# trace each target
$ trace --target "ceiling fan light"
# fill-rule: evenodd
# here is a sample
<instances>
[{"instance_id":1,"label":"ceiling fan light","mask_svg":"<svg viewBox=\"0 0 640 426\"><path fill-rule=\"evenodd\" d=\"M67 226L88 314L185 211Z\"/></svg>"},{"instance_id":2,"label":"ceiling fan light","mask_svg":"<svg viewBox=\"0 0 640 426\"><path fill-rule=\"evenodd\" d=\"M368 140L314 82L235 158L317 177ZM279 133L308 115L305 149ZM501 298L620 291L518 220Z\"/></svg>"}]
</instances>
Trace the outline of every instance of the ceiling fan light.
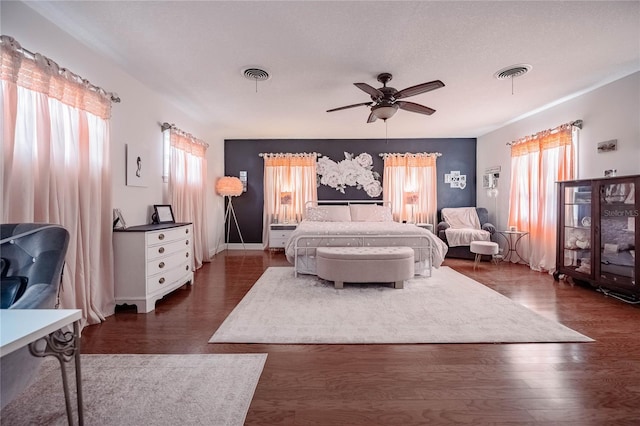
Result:
<instances>
[{"instance_id":1,"label":"ceiling fan light","mask_svg":"<svg viewBox=\"0 0 640 426\"><path fill-rule=\"evenodd\" d=\"M392 105L385 105L372 107L372 114L379 119L386 120L392 117L396 113L398 106L394 104Z\"/></svg>"}]
</instances>

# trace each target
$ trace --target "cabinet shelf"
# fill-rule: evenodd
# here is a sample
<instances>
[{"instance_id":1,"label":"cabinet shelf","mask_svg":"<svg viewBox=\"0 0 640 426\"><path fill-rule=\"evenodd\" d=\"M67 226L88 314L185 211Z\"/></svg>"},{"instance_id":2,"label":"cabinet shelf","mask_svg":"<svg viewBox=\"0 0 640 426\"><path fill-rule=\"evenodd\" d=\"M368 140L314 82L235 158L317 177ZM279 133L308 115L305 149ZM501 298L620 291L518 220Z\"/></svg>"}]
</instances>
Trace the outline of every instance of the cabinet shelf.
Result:
<instances>
[{"instance_id":1,"label":"cabinet shelf","mask_svg":"<svg viewBox=\"0 0 640 426\"><path fill-rule=\"evenodd\" d=\"M565 228L576 229L580 230L584 230L588 231L591 230L592 227L588 227L575 225L564 225Z\"/></svg>"},{"instance_id":2,"label":"cabinet shelf","mask_svg":"<svg viewBox=\"0 0 640 426\"><path fill-rule=\"evenodd\" d=\"M591 252L592 251L591 248L583 248L585 249L579 248L574 248L564 247L564 251L569 252L581 254L587 254Z\"/></svg>"}]
</instances>

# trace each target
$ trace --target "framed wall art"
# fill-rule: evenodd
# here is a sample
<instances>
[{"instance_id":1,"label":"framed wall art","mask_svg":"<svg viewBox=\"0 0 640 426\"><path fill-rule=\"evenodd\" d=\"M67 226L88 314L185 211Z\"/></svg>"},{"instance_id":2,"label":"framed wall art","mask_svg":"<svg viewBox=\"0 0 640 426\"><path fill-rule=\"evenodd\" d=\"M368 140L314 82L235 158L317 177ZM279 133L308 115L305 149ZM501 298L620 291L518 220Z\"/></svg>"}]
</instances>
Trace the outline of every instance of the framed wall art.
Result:
<instances>
[{"instance_id":1,"label":"framed wall art","mask_svg":"<svg viewBox=\"0 0 640 426\"><path fill-rule=\"evenodd\" d=\"M149 160L148 149L137 147L131 144L126 144L126 185L128 186L147 187L147 177L149 173Z\"/></svg>"},{"instance_id":2,"label":"framed wall art","mask_svg":"<svg viewBox=\"0 0 640 426\"><path fill-rule=\"evenodd\" d=\"M597 145L597 151L598 153L602 153L616 151L617 149L617 139L613 139L608 141L600 142Z\"/></svg>"}]
</instances>

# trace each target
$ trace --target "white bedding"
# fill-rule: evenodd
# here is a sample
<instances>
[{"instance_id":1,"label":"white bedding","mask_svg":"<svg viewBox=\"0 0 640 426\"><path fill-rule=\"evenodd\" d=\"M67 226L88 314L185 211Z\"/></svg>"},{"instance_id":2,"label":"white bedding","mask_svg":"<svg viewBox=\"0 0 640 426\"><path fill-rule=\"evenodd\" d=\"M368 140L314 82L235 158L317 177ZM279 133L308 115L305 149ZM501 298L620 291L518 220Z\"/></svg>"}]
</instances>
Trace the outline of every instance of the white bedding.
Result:
<instances>
[{"instance_id":1,"label":"white bedding","mask_svg":"<svg viewBox=\"0 0 640 426\"><path fill-rule=\"evenodd\" d=\"M394 237L392 243L402 244L402 235L407 236L407 245L412 246L409 243L408 236L413 235L424 235L430 240L432 249L432 266L439 267L443 261L448 248L446 244L431 232L426 229L410 224L404 224L390 221L382 222L325 222L309 221L303 220L292 234L286 245L285 250L288 261L293 264L295 263L295 254L294 245L297 237L311 235L320 235L324 239L329 238L333 235L366 235L370 236L381 235L389 235L398 236L397 241ZM389 244L390 240L376 240L375 245L382 245Z\"/></svg>"},{"instance_id":2,"label":"white bedding","mask_svg":"<svg viewBox=\"0 0 640 426\"><path fill-rule=\"evenodd\" d=\"M490 241L490 233L487 231L479 229L461 228L455 229L451 228L447 228L445 231L446 236L449 247L464 246L469 246L472 241Z\"/></svg>"},{"instance_id":3,"label":"white bedding","mask_svg":"<svg viewBox=\"0 0 640 426\"><path fill-rule=\"evenodd\" d=\"M456 229L481 229L480 222L475 207L460 207L458 208L444 208L441 210L441 214L444 221L448 223L451 228Z\"/></svg>"},{"instance_id":4,"label":"white bedding","mask_svg":"<svg viewBox=\"0 0 640 426\"><path fill-rule=\"evenodd\" d=\"M449 247L464 246L469 246L472 241L490 241L490 232L481 229L480 222L477 213L476 208L472 207L460 207L458 208L443 208L441 212L443 220L449 224L450 228L445 229L447 241Z\"/></svg>"}]
</instances>

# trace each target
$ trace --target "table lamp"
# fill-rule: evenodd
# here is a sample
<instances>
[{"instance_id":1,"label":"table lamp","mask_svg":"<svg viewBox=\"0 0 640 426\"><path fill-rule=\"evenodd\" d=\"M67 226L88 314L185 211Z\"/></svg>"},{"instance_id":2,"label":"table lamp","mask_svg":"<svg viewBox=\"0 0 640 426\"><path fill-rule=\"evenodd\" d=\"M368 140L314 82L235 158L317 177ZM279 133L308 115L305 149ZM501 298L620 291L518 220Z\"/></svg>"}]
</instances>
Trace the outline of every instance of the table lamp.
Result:
<instances>
[{"instance_id":1,"label":"table lamp","mask_svg":"<svg viewBox=\"0 0 640 426\"><path fill-rule=\"evenodd\" d=\"M411 215L409 221L409 223L413 223L415 222L414 217L414 206L418 204L419 196L418 192L414 191L408 191L406 192L405 193L405 203L411 206Z\"/></svg>"},{"instance_id":2,"label":"table lamp","mask_svg":"<svg viewBox=\"0 0 640 426\"><path fill-rule=\"evenodd\" d=\"M289 191L285 191L280 193L280 203L284 208L284 223L288 223L288 213L287 209L288 207L292 202L292 193Z\"/></svg>"}]
</instances>

